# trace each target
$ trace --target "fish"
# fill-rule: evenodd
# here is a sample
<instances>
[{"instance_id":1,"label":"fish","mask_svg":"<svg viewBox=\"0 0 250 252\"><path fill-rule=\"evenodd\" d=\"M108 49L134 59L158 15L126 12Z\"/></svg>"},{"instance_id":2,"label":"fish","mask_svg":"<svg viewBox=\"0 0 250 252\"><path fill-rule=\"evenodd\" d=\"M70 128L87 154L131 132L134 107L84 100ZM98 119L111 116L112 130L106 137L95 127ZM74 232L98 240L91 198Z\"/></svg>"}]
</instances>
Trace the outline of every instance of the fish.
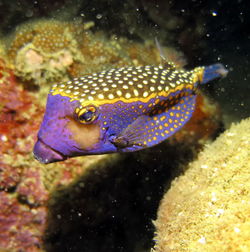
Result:
<instances>
[{"instance_id":1,"label":"fish","mask_svg":"<svg viewBox=\"0 0 250 252\"><path fill-rule=\"evenodd\" d=\"M99 154L132 152L151 147L160 143L182 128L191 117L195 108L197 91L200 86L218 78L225 77L228 72L222 64L218 63L207 66L196 67L192 70L177 69L171 61L155 66L131 66L111 69L77 78L53 85L48 95L45 113L37 137L33 152L35 158L42 163L46 164L65 160L71 157Z\"/></svg>"}]
</instances>

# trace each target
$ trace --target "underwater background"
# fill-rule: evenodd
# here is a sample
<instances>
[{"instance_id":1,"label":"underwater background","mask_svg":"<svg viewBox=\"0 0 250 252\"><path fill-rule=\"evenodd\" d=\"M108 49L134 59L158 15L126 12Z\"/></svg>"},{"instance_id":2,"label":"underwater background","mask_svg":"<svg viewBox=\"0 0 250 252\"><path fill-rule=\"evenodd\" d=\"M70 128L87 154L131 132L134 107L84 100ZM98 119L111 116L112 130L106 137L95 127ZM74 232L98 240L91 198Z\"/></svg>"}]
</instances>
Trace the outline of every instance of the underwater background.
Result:
<instances>
[{"instance_id":1,"label":"underwater background","mask_svg":"<svg viewBox=\"0 0 250 252\"><path fill-rule=\"evenodd\" d=\"M250 181L250 115L249 54L250 43L249 18L250 1L208 1L151 0L105 1L101 0L43 1L30 0L14 1L0 0L0 217L0 251L122 251L126 252L167 251L250 251ZM161 65L161 57L155 42L156 37L160 43L166 59L174 62L178 68L191 69L195 67L221 62L229 71L227 77L204 86L199 93L195 111L191 120L174 135L159 145L139 152L80 157L53 164L43 165L34 159L32 152L45 109L47 94L53 84L116 67L154 65Z\"/></svg>"}]
</instances>

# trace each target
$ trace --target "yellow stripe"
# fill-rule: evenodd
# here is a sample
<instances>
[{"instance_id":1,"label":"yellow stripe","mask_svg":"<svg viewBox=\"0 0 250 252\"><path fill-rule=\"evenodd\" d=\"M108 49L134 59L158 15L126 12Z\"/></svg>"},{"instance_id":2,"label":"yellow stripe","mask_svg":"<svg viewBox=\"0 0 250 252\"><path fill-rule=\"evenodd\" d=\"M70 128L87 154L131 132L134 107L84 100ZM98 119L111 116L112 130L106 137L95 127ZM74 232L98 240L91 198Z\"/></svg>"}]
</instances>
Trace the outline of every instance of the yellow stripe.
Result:
<instances>
[{"instance_id":1,"label":"yellow stripe","mask_svg":"<svg viewBox=\"0 0 250 252\"><path fill-rule=\"evenodd\" d=\"M173 93L181 90L184 88L188 89L193 90L194 88L193 84L188 84L184 83L186 84L181 84L177 86L176 87L176 88L171 90L171 88L167 93L166 91L162 91L157 93L152 93L148 96L144 98L145 97L134 97L127 99L123 97L118 97L114 99L106 99L100 100L94 97L94 99L93 101L89 100L86 100L80 105L85 106L92 104L98 106L106 104L113 104L119 101L121 101L125 103L129 103L138 102L148 103L149 100L158 96L162 96L167 97ZM75 101L79 101L80 99L71 94L67 94L64 92L60 92L57 90L52 90L53 92L51 93L53 96L59 94L59 95L71 98L70 102Z\"/></svg>"}]
</instances>

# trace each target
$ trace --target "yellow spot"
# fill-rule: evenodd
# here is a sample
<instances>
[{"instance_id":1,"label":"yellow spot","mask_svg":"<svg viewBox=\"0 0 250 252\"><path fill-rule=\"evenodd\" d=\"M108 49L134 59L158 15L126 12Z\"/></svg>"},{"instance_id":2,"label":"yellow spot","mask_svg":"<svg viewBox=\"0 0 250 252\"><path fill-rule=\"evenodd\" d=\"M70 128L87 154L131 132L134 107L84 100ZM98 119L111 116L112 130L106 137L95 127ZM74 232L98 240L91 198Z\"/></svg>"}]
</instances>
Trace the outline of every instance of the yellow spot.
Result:
<instances>
[{"instance_id":1,"label":"yellow spot","mask_svg":"<svg viewBox=\"0 0 250 252\"><path fill-rule=\"evenodd\" d=\"M155 104L158 104L160 101L160 99L156 99L155 102Z\"/></svg>"},{"instance_id":2,"label":"yellow spot","mask_svg":"<svg viewBox=\"0 0 250 252\"><path fill-rule=\"evenodd\" d=\"M169 131L167 130L163 131L167 134L169 134Z\"/></svg>"},{"instance_id":3,"label":"yellow spot","mask_svg":"<svg viewBox=\"0 0 250 252\"><path fill-rule=\"evenodd\" d=\"M143 97L147 97L148 96L148 92L146 90L143 94Z\"/></svg>"},{"instance_id":4,"label":"yellow spot","mask_svg":"<svg viewBox=\"0 0 250 252\"><path fill-rule=\"evenodd\" d=\"M173 121L170 117L169 122L169 123L173 123Z\"/></svg>"},{"instance_id":5,"label":"yellow spot","mask_svg":"<svg viewBox=\"0 0 250 252\"><path fill-rule=\"evenodd\" d=\"M166 116L163 116L159 119L162 121L164 121L166 118Z\"/></svg>"},{"instance_id":6,"label":"yellow spot","mask_svg":"<svg viewBox=\"0 0 250 252\"><path fill-rule=\"evenodd\" d=\"M170 125L168 123L164 123L164 126L167 127Z\"/></svg>"},{"instance_id":7,"label":"yellow spot","mask_svg":"<svg viewBox=\"0 0 250 252\"><path fill-rule=\"evenodd\" d=\"M170 116L174 116L174 113L172 112L170 112Z\"/></svg>"},{"instance_id":8,"label":"yellow spot","mask_svg":"<svg viewBox=\"0 0 250 252\"><path fill-rule=\"evenodd\" d=\"M161 131L163 129L162 125L160 125L159 128Z\"/></svg>"},{"instance_id":9,"label":"yellow spot","mask_svg":"<svg viewBox=\"0 0 250 252\"><path fill-rule=\"evenodd\" d=\"M153 137L154 142L156 139L157 141L157 137Z\"/></svg>"}]
</instances>

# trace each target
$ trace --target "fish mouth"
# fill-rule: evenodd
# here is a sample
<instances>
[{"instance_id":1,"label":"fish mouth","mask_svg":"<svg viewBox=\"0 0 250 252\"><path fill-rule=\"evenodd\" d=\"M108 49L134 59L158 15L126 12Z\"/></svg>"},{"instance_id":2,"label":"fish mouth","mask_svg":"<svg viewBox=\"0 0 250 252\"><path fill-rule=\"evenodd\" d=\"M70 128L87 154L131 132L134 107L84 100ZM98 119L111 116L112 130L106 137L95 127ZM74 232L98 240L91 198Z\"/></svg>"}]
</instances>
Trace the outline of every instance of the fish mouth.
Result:
<instances>
[{"instance_id":1,"label":"fish mouth","mask_svg":"<svg viewBox=\"0 0 250 252\"><path fill-rule=\"evenodd\" d=\"M45 143L40 139L38 139L34 147L33 152L34 157L41 163L46 164L47 164L64 160L68 158L58 151L54 149Z\"/></svg>"}]
</instances>

